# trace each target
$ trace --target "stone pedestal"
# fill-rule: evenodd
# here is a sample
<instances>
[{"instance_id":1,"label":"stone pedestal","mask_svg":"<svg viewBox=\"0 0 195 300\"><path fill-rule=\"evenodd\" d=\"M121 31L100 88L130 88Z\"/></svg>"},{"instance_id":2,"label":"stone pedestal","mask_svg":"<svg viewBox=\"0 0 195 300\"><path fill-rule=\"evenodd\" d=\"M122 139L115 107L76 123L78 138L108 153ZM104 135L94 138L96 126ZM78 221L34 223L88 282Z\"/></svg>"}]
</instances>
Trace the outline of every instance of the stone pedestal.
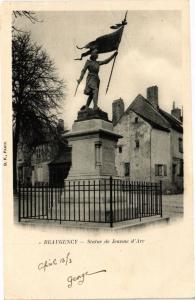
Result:
<instances>
[{"instance_id":1,"label":"stone pedestal","mask_svg":"<svg viewBox=\"0 0 195 300\"><path fill-rule=\"evenodd\" d=\"M118 176L115 166L115 148L118 140L121 136L113 132L113 127L112 122L109 121L106 113L100 110L99 109L95 111L91 109L85 110L86 109L79 111L77 120L74 123L72 127L72 131L64 135L68 141L68 145L72 147L72 164L67 180L85 180L107 178L110 176Z\"/></svg>"}]
</instances>

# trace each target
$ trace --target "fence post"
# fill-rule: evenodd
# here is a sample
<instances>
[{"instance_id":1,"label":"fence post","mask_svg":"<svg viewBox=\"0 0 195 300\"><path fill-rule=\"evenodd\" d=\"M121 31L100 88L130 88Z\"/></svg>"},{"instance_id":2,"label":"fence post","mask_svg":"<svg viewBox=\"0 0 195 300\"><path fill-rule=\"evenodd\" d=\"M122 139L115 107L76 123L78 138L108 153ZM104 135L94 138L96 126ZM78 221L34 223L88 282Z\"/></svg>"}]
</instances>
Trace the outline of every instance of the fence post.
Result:
<instances>
[{"instance_id":1,"label":"fence post","mask_svg":"<svg viewBox=\"0 0 195 300\"><path fill-rule=\"evenodd\" d=\"M53 208L53 185L51 185L51 208Z\"/></svg>"},{"instance_id":2,"label":"fence post","mask_svg":"<svg viewBox=\"0 0 195 300\"><path fill-rule=\"evenodd\" d=\"M112 195L112 176L110 176L110 227L113 227L113 210Z\"/></svg>"},{"instance_id":3,"label":"fence post","mask_svg":"<svg viewBox=\"0 0 195 300\"><path fill-rule=\"evenodd\" d=\"M18 187L19 191L18 196L18 222L22 221L21 220L21 187L20 182L19 180Z\"/></svg>"},{"instance_id":4,"label":"fence post","mask_svg":"<svg viewBox=\"0 0 195 300\"><path fill-rule=\"evenodd\" d=\"M158 184L159 183L155 182L155 215L158 215Z\"/></svg>"},{"instance_id":5,"label":"fence post","mask_svg":"<svg viewBox=\"0 0 195 300\"><path fill-rule=\"evenodd\" d=\"M62 213L61 202L62 202L61 199L61 193L59 193L60 195L60 200L59 198L60 204L60 225L61 223L61 211ZM59 188L60 190L61 192L61 187ZM75 202L75 199L74 200Z\"/></svg>"},{"instance_id":6,"label":"fence post","mask_svg":"<svg viewBox=\"0 0 195 300\"><path fill-rule=\"evenodd\" d=\"M41 195L42 201L42 216L44 220L44 215L45 217L44 212L44 182L42 182L41 193L43 194Z\"/></svg>"},{"instance_id":7,"label":"fence post","mask_svg":"<svg viewBox=\"0 0 195 300\"><path fill-rule=\"evenodd\" d=\"M162 181L160 181L160 215L162 219Z\"/></svg>"},{"instance_id":8,"label":"fence post","mask_svg":"<svg viewBox=\"0 0 195 300\"><path fill-rule=\"evenodd\" d=\"M138 192L139 198L138 196L139 202L139 218L141 222L142 216L142 212L141 197L141 193L140 192L141 188L140 188L142 184L142 183L139 182L138 185Z\"/></svg>"}]
</instances>

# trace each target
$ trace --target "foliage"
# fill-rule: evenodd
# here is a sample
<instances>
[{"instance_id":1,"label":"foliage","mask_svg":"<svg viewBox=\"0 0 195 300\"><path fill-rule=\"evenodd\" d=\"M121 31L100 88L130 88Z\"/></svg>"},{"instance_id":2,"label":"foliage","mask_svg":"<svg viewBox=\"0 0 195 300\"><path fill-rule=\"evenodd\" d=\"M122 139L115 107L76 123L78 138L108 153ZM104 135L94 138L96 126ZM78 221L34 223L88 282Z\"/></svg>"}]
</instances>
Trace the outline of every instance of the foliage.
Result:
<instances>
[{"instance_id":1,"label":"foliage","mask_svg":"<svg viewBox=\"0 0 195 300\"><path fill-rule=\"evenodd\" d=\"M17 157L17 152L18 144L22 142L30 148L32 149L49 135L51 137L55 135L56 131L57 119L65 94L65 83L58 76L53 62L45 51L41 47L31 41L30 33L19 32L12 38L12 95L13 117L13 150L14 162L16 165Z\"/></svg>"},{"instance_id":2,"label":"foliage","mask_svg":"<svg viewBox=\"0 0 195 300\"><path fill-rule=\"evenodd\" d=\"M60 80L56 74L56 70L53 62L49 58L46 52L39 46L31 42L30 35L29 33L21 33L12 39L12 77L13 99L12 103L13 105L13 127L15 131L17 121L19 126L23 128L20 132L24 141L28 144L35 143L34 139L37 139L42 133L42 128L47 128L47 130L52 130L56 122L57 117L56 110L60 108L60 104L64 97L64 92L65 86L62 80Z\"/></svg>"}]
</instances>

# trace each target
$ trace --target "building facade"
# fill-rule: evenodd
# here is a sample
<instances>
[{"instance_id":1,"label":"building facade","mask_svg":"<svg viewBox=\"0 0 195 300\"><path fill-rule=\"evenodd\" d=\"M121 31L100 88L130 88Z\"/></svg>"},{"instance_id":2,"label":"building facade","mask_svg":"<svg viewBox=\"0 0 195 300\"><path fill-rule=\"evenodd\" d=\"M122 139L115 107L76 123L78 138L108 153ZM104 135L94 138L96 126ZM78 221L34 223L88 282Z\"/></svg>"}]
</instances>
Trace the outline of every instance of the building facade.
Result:
<instances>
[{"instance_id":1,"label":"building facade","mask_svg":"<svg viewBox=\"0 0 195 300\"><path fill-rule=\"evenodd\" d=\"M154 86L147 89L147 99L140 95L138 95L128 108L124 111L124 104L122 99L115 100L113 103L113 120L115 132L120 134L124 137L119 140L116 151L116 165L119 177L124 177L130 180L139 181L149 181L158 182L162 180L164 192L173 192L175 193L183 191L183 132L181 110L174 106L170 115L161 109L158 104L158 87Z\"/></svg>"},{"instance_id":2,"label":"building facade","mask_svg":"<svg viewBox=\"0 0 195 300\"><path fill-rule=\"evenodd\" d=\"M59 120L58 129L57 127L58 133L56 137L50 135L46 133L44 139L41 143L37 144L34 149L30 149L26 146L19 145L18 153L17 168L18 181L26 185L36 185L47 184L58 185L63 185L64 180L68 175L69 170L71 165L71 149L68 145L66 140L63 137L64 132L65 134L63 120Z\"/></svg>"}]
</instances>

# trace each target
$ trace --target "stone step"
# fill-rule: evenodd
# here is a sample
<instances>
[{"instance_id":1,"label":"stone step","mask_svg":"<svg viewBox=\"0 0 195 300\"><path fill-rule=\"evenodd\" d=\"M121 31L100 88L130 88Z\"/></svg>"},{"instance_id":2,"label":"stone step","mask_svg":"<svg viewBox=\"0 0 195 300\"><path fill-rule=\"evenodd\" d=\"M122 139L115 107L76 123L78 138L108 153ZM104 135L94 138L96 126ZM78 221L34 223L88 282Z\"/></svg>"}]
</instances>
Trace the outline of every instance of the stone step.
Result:
<instances>
[{"instance_id":1,"label":"stone step","mask_svg":"<svg viewBox=\"0 0 195 300\"><path fill-rule=\"evenodd\" d=\"M113 227L111 229L110 224L111 223L101 223L89 222L69 221L63 221L60 225L59 221L49 220L25 220L21 223L24 225L26 224L27 226L32 225L37 225L37 221L40 227L41 226L42 226L50 224L51 225L60 228L75 228L83 230L86 228L86 230L90 228L91 229L98 230L103 228L109 230L121 230L141 226L149 226L149 225L153 226L154 223L167 223L169 220L169 216L160 217L158 216L154 216L150 217L146 217L141 219L128 220L120 222L117 222L113 223Z\"/></svg>"}]
</instances>

